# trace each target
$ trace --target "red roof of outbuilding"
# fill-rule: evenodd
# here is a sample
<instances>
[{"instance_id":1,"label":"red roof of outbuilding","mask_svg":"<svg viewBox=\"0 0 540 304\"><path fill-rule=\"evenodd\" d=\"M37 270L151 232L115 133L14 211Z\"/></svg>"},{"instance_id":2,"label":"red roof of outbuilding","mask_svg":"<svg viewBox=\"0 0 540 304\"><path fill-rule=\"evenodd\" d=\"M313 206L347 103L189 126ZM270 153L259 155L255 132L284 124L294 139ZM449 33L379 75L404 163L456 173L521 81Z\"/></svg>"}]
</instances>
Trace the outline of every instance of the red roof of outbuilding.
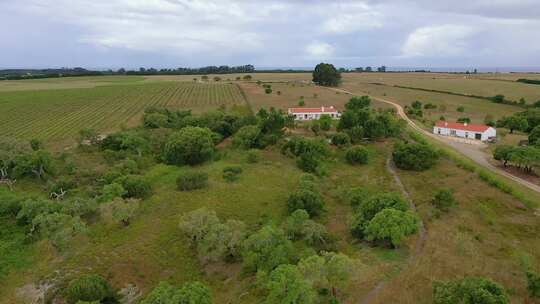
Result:
<instances>
[{"instance_id":1,"label":"red roof of outbuilding","mask_svg":"<svg viewBox=\"0 0 540 304\"><path fill-rule=\"evenodd\" d=\"M453 129L476 132L484 132L491 127L484 125L472 124L468 124L453 122L439 121L436 123L436 127L452 129Z\"/></svg>"},{"instance_id":2,"label":"red roof of outbuilding","mask_svg":"<svg viewBox=\"0 0 540 304\"><path fill-rule=\"evenodd\" d=\"M319 113L334 112L338 111L332 106L326 107L322 106L324 107L312 108L289 108L289 112L296 113Z\"/></svg>"}]
</instances>

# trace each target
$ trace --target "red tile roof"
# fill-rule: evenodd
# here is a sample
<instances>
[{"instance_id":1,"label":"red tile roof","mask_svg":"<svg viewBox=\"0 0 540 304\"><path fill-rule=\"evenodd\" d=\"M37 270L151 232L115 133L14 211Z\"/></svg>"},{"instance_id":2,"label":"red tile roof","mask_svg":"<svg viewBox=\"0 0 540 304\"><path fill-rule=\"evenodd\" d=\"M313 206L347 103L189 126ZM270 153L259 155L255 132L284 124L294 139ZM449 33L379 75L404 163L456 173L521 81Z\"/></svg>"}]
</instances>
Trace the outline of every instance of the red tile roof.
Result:
<instances>
[{"instance_id":1,"label":"red tile roof","mask_svg":"<svg viewBox=\"0 0 540 304\"><path fill-rule=\"evenodd\" d=\"M437 127L444 128L462 130L466 131L479 132L484 132L490 127L486 125L468 124L454 122L438 121L435 126Z\"/></svg>"},{"instance_id":2,"label":"red tile roof","mask_svg":"<svg viewBox=\"0 0 540 304\"><path fill-rule=\"evenodd\" d=\"M332 106L326 107L322 106L324 107L314 108L288 108L289 112L294 113L320 113L337 112L337 110Z\"/></svg>"}]
</instances>

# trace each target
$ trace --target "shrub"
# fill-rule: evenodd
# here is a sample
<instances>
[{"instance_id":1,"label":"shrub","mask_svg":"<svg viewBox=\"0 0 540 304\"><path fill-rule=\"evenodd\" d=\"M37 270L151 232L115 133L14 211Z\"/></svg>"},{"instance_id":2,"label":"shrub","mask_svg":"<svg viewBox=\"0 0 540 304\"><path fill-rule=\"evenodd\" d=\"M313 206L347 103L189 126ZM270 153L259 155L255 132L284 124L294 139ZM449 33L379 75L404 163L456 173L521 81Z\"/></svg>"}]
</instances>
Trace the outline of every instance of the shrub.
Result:
<instances>
[{"instance_id":1,"label":"shrub","mask_svg":"<svg viewBox=\"0 0 540 304\"><path fill-rule=\"evenodd\" d=\"M531 297L536 298L540 298L540 275L537 273L530 271L529 270L526 274L527 280L527 288L529 293Z\"/></svg>"},{"instance_id":2,"label":"shrub","mask_svg":"<svg viewBox=\"0 0 540 304\"><path fill-rule=\"evenodd\" d=\"M292 242L286 238L285 234L281 229L270 226L263 226L260 230L253 234L244 242L243 251L244 266L246 271L253 272L262 271L269 272L282 264L286 264L290 262L294 253L294 248Z\"/></svg>"},{"instance_id":3,"label":"shrub","mask_svg":"<svg viewBox=\"0 0 540 304\"><path fill-rule=\"evenodd\" d=\"M305 106L305 102L304 99L302 99L298 102L298 106L302 107Z\"/></svg>"},{"instance_id":4,"label":"shrub","mask_svg":"<svg viewBox=\"0 0 540 304\"><path fill-rule=\"evenodd\" d=\"M405 237L414 233L418 230L418 218L410 212L393 209L384 209L376 214L366 227L365 232L366 238L371 241L376 240L388 241L395 247L399 246Z\"/></svg>"},{"instance_id":5,"label":"shrub","mask_svg":"<svg viewBox=\"0 0 540 304\"><path fill-rule=\"evenodd\" d=\"M329 131L330 130L332 126L333 120L330 115L326 114L322 114L324 115L321 115L318 121L319 121L321 130L325 131Z\"/></svg>"},{"instance_id":6,"label":"shrub","mask_svg":"<svg viewBox=\"0 0 540 304\"><path fill-rule=\"evenodd\" d=\"M176 182L178 190L183 191L188 191L197 189L201 189L206 187L208 183L208 174L204 172L190 171L186 171L188 172L183 172L177 177Z\"/></svg>"},{"instance_id":7,"label":"shrub","mask_svg":"<svg viewBox=\"0 0 540 304\"><path fill-rule=\"evenodd\" d=\"M166 127L168 122L168 116L160 113L149 113L145 114L143 119L143 123L146 128L155 128Z\"/></svg>"},{"instance_id":8,"label":"shrub","mask_svg":"<svg viewBox=\"0 0 540 304\"><path fill-rule=\"evenodd\" d=\"M446 282L433 282L433 303L436 304L472 303L482 303L505 304L510 302L504 290L500 285L484 278L473 277L470 277L459 280Z\"/></svg>"},{"instance_id":9,"label":"shrub","mask_svg":"<svg viewBox=\"0 0 540 304\"><path fill-rule=\"evenodd\" d=\"M459 106L459 108L458 106L456 110L459 112L464 112L465 110L464 106Z\"/></svg>"},{"instance_id":10,"label":"shrub","mask_svg":"<svg viewBox=\"0 0 540 304\"><path fill-rule=\"evenodd\" d=\"M364 128L361 126L355 126L346 131L350 138L352 143L359 143L364 137Z\"/></svg>"},{"instance_id":11,"label":"shrub","mask_svg":"<svg viewBox=\"0 0 540 304\"><path fill-rule=\"evenodd\" d=\"M267 94L271 94L272 93L272 89L268 87L266 88L265 89L265 93Z\"/></svg>"},{"instance_id":12,"label":"shrub","mask_svg":"<svg viewBox=\"0 0 540 304\"><path fill-rule=\"evenodd\" d=\"M350 145L351 141L351 140L348 134L346 133L340 132L335 134L334 134L331 139L332 144L337 146L340 147Z\"/></svg>"},{"instance_id":13,"label":"shrub","mask_svg":"<svg viewBox=\"0 0 540 304\"><path fill-rule=\"evenodd\" d=\"M247 163L251 163L251 164L259 162L260 155L259 154L257 150L251 150L247 152L246 161Z\"/></svg>"},{"instance_id":14,"label":"shrub","mask_svg":"<svg viewBox=\"0 0 540 304\"><path fill-rule=\"evenodd\" d=\"M261 147L261 139L262 135L260 127L255 125L247 125L249 126L244 126L237 131L233 138L232 142L234 146L245 149L257 148Z\"/></svg>"},{"instance_id":15,"label":"shrub","mask_svg":"<svg viewBox=\"0 0 540 304\"><path fill-rule=\"evenodd\" d=\"M129 175L120 179L122 187L125 189L126 193L123 197L126 198L145 198L151 195L152 191L150 183L141 176Z\"/></svg>"},{"instance_id":16,"label":"shrub","mask_svg":"<svg viewBox=\"0 0 540 304\"><path fill-rule=\"evenodd\" d=\"M380 212L385 209L393 209L403 211L408 210L408 204L398 193L382 193L374 195L368 197L366 192L362 191L355 191L352 197L357 201L351 200L351 205L356 206L351 223L351 230L354 235L360 238L365 237L365 230L371 220Z\"/></svg>"},{"instance_id":17,"label":"shrub","mask_svg":"<svg viewBox=\"0 0 540 304\"><path fill-rule=\"evenodd\" d=\"M171 135L167 141L164 148L164 158L168 164L181 165L185 164L192 165L199 164L210 159L213 155L215 150L212 134L213 134L209 129L197 127L186 127Z\"/></svg>"},{"instance_id":18,"label":"shrub","mask_svg":"<svg viewBox=\"0 0 540 304\"><path fill-rule=\"evenodd\" d=\"M413 143L397 143L394 149L393 156L394 162L398 168L406 170L410 170L421 171L426 170L434 166L439 158L439 154L430 146L425 144Z\"/></svg>"},{"instance_id":19,"label":"shrub","mask_svg":"<svg viewBox=\"0 0 540 304\"><path fill-rule=\"evenodd\" d=\"M185 284L180 288L173 286L166 282L160 282L158 286L153 289L147 296L147 297L140 302L142 304L167 304L171 303L194 304L212 304L210 289L205 285L199 282L190 282Z\"/></svg>"},{"instance_id":20,"label":"shrub","mask_svg":"<svg viewBox=\"0 0 540 304\"><path fill-rule=\"evenodd\" d=\"M302 188L297 190L290 195L288 199L288 209L289 213L293 213L295 211L299 209L303 209L307 211L311 216L316 216L321 214L324 208L324 202L322 197L317 192Z\"/></svg>"},{"instance_id":21,"label":"shrub","mask_svg":"<svg viewBox=\"0 0 540 304\"><path fill-rule=\"evenodd\" d=\"M114 291L107 281L103 277L93 274L95 275L84 275L70 282L65 292L65 296L68 303L73 304L77 303L79 301L91 302L96 301L103 303L107 303L106 300L114 300L115 296Z\"/></svg>"},{"instance_id":22,"label":"shrub","mask_svg":"<svg viewBox=\"0 0 540 304\"><path fill-rule=\"evenodd\" d=\"M239 179L239 176L242 172L243 171L241 167L239 166L228 166L223 169L223 177L226 181L231 182L233 182Z\"/></svg>"},{"instance_id":23,"label":"shrub","mask_svg":"<svg viewBox=\"0 0 540 304\"><path fill-rule=\"evenodd\" d=\"M298 269L298 267L293 265L280 265L270 273L266 287L268 290L268 295L265 303L270 304L293 303L314 303L316 296L315 292L310 281L306 279Z\"/></svg>"},{"instance_id":24,"label":"shrub","mask_svg":"<svg viewBox=\"0 0 540 304\"><path fill-rule=\"evenodd\" d=\"M450 208L456 204L453 194L452 190L448 189L440 189L435 195L432 201L432 204L438 209L442 211L448 211Z\"/></svg>"},{"instance_id":25,"label":"shrub","mask_svg":"<svg viewBox=\"0 0 540 304\"><path fill-rule=\"evenodd\" d=\"M345 156L348 163L353 165L358 164L366 164L368 161L368 150L364 147L360 146L356 146L348 149Z\"/></svg>"}]
</instances>

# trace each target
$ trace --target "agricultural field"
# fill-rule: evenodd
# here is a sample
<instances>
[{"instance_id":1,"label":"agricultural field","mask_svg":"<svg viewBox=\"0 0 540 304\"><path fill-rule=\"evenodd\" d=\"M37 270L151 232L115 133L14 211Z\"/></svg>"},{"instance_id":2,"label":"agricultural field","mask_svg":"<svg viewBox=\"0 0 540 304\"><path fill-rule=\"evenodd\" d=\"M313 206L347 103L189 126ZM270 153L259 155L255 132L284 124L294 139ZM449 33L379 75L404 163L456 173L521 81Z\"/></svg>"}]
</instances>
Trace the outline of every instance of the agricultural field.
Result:
<instances>
[{"instance_id":1,"label":"agricultural field","mask_svg":"<svg viewBox=\"0 0 540 304\"><path fill-rule=\"evenodd\" d=\"M429 103L437 105L438 109L424 110L424 118L433 121L437 121L442 115L448 120L454 121L461 117L466 117L470 118L472 123L483 123L487 114L491 115L495 120L523 110L522 108L516 106L492 103L486 100L472 98L439 93L421 91L371 84L357 82L345 81L342 87L357 95L366 94L375 97L386 99L404 106L406 106L417 100L424 104ZM464 106L464 112L457 111L459 106Z\"/></svg>"},{"instance_id":2,"label":"agricultural field","mask_svg":"<svg viewBox=\"0 0 540 304\"><path fill-rule=\"evenodd\" d=\"M476 76L475 78L463 75L420 73L362 73L360 74L355 73L351 74L345 74L345 82L376 83L380 83L391 86L400 86L417 88L450 92L468 95L472 95L490 97L497 95L503 95L508 99L514 101L519 101L522 97L529 103L533 103L540 100L540 86L509 81L492 80Z\"/></svg>"},{"instance_id":3,"label":"agricultural field","mask_svg":"<svg viewBox=\"0 0 540 304\"><path fill-rule=\"evenodd\" d=\"M344 110L344 105L350 100L351 96L334 90L313 85L300 82L281 82L279 83L266 83L271 85L272 90L271 94L267 94L264 87L255 83L240 83L239 85L245 93L250 104L255 109L274 107L285 111L291 107L298 107L301 99L303 99L306 107L334 106L339 110ZM381 102L373 101L373 106L377 108L390 108L391 106Z\"/></svg>"},{"instance_id":4,"label":"agricultural field","mask_svg":"<svg viewBox=\"0 0 540 304\"><path fill-rule=\"evenodd\" d=\"M145 108L152 106L160 106L181 109L192 109L195 113L222 106L245 105L245 100L240 90L236 85L228 84L211 84L180 82L155 82L157 83L99 86L92 88L63 89L55 90L35 90L0 92L0 120L2 124L0 131L0 136L12 136L28 139L34 138L52 140L58 140L75 137L82 128L92 128L102 132L111 131L123 125L130 126L138 123L140 115Z\"/></svg>"},{"instance_id":5,"label":"agricultural field","mask_svg":"<svg viewBox=\"0 0 540 304\"><path fill-rule=\"evenodd\" d=\"M99 86L135 84L145 80L145 77L135 76L86 76L82 77L73 77L53 78L37 79L0 81L0 92L11 91L42 90L69 89L80 88L93 88Z\"/></svg>"}]
</instances>

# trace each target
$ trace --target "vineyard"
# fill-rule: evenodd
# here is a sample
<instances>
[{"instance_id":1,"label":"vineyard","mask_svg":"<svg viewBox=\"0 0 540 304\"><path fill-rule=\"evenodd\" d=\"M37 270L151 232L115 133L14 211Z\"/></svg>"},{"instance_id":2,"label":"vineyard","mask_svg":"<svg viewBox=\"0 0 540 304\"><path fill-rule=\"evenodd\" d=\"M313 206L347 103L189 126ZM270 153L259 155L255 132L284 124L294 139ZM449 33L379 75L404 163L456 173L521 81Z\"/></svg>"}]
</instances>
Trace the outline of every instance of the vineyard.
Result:
<instances>
[{"instance_id":1,"label":"vineyard","mask_svg":"<svg viewBox=\"0 0 540 304\"><path fill-rule=\"evenodd\" d=\"M239 88L231 84L210 84L179 82L159 82L139 85L124 85L106 86L83 89L47 90L7 92L0 92L0 136L13 136L21 138L56 139L63 139L73 137L83 128L93 128L99 131L106 131L113 130L122 125L129 125L137 122L142 111L149 106L159 106L182 109L191 109L195 112L200 112L223 105L244 104L245 100Z\"/></svg>"}]
</instances>

